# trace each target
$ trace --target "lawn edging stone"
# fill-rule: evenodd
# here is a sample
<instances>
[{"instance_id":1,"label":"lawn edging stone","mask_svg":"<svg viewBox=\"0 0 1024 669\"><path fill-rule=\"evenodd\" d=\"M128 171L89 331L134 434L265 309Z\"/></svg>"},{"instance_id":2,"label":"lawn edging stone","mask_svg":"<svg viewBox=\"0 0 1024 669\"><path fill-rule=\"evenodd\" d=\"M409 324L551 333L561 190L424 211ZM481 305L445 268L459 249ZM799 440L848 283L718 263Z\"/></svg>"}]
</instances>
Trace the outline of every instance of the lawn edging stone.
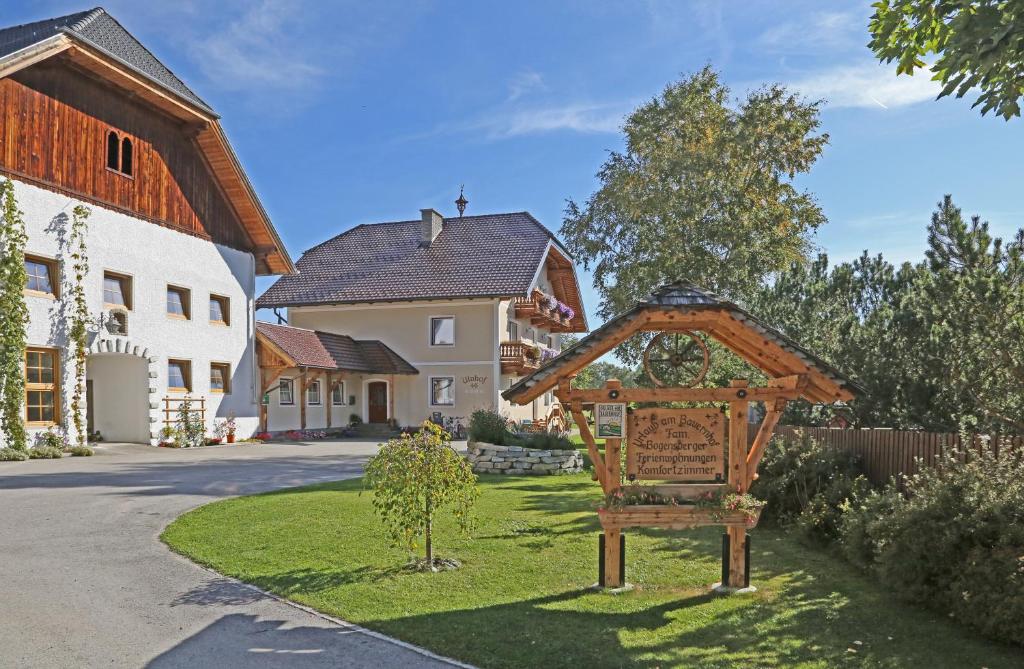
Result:
<instances>
[{"instance_id":1,"label":"lawn edging stone","mask_svg":"<svg viewBox=\"0 0 1024 669\"><path fill-rule=\"evenodd\" d=\"M469 442L466 457L475 473L496 473L526 475L544 475L566 473L578 473L583 470L584 462L582 455L576 450L531 449L526 447L497 445L484 442Z\"/></svg>"}]
</instances>

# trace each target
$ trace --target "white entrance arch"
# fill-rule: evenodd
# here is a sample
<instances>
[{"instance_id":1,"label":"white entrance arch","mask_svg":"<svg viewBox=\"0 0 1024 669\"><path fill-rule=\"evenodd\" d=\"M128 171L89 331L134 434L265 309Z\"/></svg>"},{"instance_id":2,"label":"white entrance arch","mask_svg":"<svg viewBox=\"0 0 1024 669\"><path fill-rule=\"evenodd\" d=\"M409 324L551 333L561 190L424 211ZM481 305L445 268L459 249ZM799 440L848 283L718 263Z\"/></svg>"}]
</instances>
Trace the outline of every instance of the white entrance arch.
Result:
<instances>
[{"instance_id":1,"label":"white entrance arch","mask_svg":"<svg viewBox=\"0 0 1024 669\"><path fill-rule=\"evenodd\" d=\"M129 404L132 398L138 398L137 409L143 414L137 418L143 422L143 426L131 432L138 435L129 440L148 440L149 445L155 445L159 440L160 407L157 395L157 369L158 357L150 355L149 349L132 341L130 337L112 336L103 338L97 337L87 349L87 377L90 358L93 359L95 368L102 364L101 359L105 357L117 358L117 354L138 358L146 365L143 379L135 381L135 385L128 385L124 390L129 394ZM125 384L133 383L125 378ZM96 400L96 406L100 406L100 401ZM94 394L98 392L94 386Z\"/></svg>"}]
</instances>

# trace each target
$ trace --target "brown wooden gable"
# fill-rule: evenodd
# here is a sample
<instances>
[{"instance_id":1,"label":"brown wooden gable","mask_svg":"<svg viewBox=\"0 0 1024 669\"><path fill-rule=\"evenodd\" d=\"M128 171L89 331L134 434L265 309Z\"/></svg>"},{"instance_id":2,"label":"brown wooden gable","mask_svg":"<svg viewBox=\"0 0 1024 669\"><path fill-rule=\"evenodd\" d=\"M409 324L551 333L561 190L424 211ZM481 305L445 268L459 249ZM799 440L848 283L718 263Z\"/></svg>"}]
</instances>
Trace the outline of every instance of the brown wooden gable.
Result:
<instances>
[{"instance_id":1,"label":"brown wooden gable","mask_svg":"<svg viewBox=\"0 0 1024 669\"><path fill-rule=\"evenodd\" d=\"M659 331L702 331L766 374L771 379L795 379L799 382L794 392L810 402L827 403L852 400L859 387L833 367L735 305L709 293L685 284L668 284L632 309L609 321L530 375L525 377L502 393L505 400L524 405L558 386L560 379L570 377L637 333Z\"/></svg>"},{"instance_id":2,"label":"brown wooden gable","mask_svg":"<svg viewBox=\"0 0 1024 669\"><path fill-rule=\"evenodd\" d=\"M552 291L557 299L571 307L575 311L575 315L570 323L569 332L586 332L588 328L585 311L576 273L571 259L555 244L551 244L544 262L544 267L552 287Z\"/></svg>"},{"instance_id":3,"label":"brown wooden gable","mask_svg":"<svg viewBox=\"0 0 1024 669\"><path fill-rule=\"evenodd\" d=\"M255 254L259 274L293 273L292 262L244 174L215 117L162 89L105 55L67 37L54 40L29 58L0 63L0 172L190 234ZM106 168L106 140L111 129L131 139L134 155L131 178Z\"/></svg>"}]
</instances>

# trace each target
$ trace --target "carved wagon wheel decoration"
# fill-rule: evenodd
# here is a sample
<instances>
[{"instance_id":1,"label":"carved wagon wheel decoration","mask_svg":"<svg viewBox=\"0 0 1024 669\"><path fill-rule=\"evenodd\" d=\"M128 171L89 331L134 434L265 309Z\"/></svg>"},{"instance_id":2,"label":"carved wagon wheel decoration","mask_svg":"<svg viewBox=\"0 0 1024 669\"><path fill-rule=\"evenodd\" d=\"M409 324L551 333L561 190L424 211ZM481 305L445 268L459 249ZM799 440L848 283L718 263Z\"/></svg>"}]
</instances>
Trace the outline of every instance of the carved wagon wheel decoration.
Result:
<instances>
[{"instance_id":1,"label":"carved wagon wheel decoration","mask_svg":"<svg viewBox=\"0 0 1024 669\"><path fill-rule=\"evenodd\" d=\"M668 381L682 380L680 384L683 388L697 386L704 378L709 368L710 356L707 346L701 338L689 331L660 332L646 347L643 358L644 370L656 387L665 387Z\"/></svg>"}]
</instances>

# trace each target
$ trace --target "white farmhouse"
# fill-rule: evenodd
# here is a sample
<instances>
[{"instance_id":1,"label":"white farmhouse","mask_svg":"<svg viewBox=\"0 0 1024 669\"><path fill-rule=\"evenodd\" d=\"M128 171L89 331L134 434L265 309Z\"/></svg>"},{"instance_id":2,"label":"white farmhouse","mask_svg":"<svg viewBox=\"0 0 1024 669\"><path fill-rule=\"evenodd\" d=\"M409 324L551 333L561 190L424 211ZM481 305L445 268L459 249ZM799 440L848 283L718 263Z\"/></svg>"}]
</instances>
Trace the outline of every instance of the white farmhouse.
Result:
<instances>
[{"instance_id":1,"label":"white farmhouse","mask_svg":"<svg viewBox=\"0 0 1024 669\"><path fill-rule=\"evenodd\" d=\"M258 389L256 380L254 302L255 276L294 272L291 261L221 129L217 114L106 12L99 9L0 30L0 178L11 179L27 226L27 299L29 310L25 416L30 435L49 428L65 429L70 439L70 400L74 384L74 352L68 347L70 268L69 230L73 208L85 204L91 211L86 242L90 268L84 284L93 323L89 333L86 412L89 430L107 440L152 443L185 395L203 404L208 430L217 418L236 416L239 437L248 436L258 428Z\"/></svg>"}]
</instances>

